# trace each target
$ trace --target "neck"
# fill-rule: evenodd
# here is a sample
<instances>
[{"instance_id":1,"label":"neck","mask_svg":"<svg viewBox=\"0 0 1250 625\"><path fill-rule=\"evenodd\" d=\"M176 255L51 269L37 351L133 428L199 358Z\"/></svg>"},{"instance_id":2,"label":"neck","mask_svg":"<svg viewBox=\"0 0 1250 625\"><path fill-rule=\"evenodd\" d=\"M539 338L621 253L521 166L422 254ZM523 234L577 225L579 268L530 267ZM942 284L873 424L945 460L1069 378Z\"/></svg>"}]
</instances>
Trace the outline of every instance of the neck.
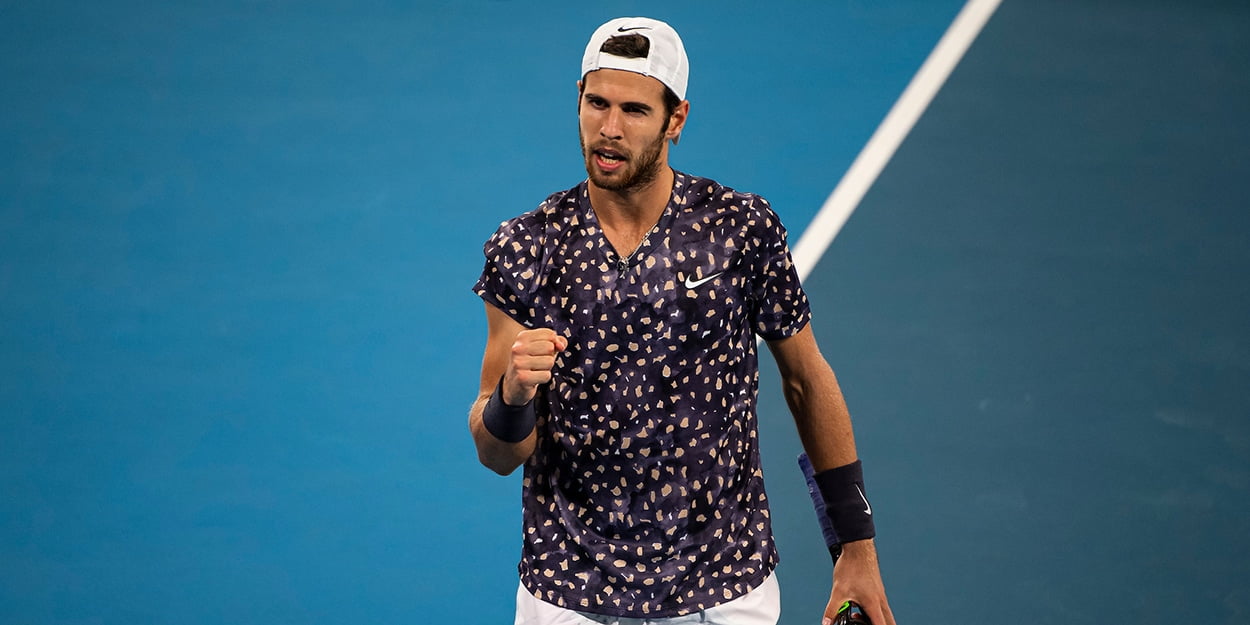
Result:
<instances>
[{"instance_id":1,"label":"neck","mask_svg":"<svg viewBox=\"0 0 1250 625\"><path fill-rule=\"evenodd\" d=\"M659 218L671 198L675 175L672 169L665 166L653 182L642 188L623 191L615 191L599 187L591 181L589 185L589 199L596 216L600 223L607 231L623 234L631 239L633 234L643 235Z\"/></svg>"}]
</instances>

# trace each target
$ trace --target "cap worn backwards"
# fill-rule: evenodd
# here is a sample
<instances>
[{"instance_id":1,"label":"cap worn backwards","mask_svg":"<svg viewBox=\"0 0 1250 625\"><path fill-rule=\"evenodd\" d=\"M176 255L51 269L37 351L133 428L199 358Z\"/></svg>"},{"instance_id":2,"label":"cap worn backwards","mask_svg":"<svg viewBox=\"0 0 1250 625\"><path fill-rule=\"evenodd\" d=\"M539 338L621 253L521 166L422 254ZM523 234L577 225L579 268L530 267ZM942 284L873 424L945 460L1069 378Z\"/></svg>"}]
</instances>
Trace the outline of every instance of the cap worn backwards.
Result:
<instances>
[{"instance_id":1,"label":"cap worn backwards","mask_svg":"<svg viewBox=\"0 0 1250 625\"><path fill-rule=\"evenodd\" d=\"M588 73L600 69L614 69L628 71L655 78L674 92L680 100L685 100L689 69L688 59L682 41L674 29L662 21L640 17L625 17L612 20L602 25L593 33L584 53L581 70L582 78ZM648 39L650 46L649 52L645 58L626 58L602 52L601 48L608 39L626 35L640 35Z\"/></svg>"}]
</instances>

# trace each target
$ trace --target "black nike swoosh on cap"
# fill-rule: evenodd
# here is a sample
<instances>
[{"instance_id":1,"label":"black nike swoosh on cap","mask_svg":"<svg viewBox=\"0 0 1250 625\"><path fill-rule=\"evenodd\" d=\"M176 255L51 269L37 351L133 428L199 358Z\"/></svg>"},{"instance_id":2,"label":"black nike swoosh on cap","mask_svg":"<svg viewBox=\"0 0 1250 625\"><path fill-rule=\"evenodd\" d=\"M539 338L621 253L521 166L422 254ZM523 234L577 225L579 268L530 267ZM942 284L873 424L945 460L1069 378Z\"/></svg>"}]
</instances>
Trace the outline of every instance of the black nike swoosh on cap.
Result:
<instances>
[{"instance_id":1,"label":"black nike swoosh on cap","mask_svg":"<svg viewBox=\"0 0 1250 625\"><path fill-rule=\"evenodd\" d=\"M651 27L647 27L643 26L644 27L629 27L631 28L618 27L618 32L627 32L635 30L646 29L651 29Z\"/></svg>"}]
</instances>

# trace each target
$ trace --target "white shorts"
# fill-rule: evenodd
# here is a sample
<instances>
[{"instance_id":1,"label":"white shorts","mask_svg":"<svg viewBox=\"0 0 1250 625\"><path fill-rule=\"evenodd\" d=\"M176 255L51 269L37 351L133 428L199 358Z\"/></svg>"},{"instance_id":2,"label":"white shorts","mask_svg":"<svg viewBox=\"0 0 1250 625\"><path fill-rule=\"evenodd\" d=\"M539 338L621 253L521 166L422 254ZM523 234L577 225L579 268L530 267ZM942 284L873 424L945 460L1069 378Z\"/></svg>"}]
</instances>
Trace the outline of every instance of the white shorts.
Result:
<instances>
[{"instance_id":1,"label":"white shorts","mask_svg":"<svg viewBox=\"0 0 1250 625\"><path fill-rule=\"evenodd\" d=\"M536 598L521 584L518 589L515 625L680 625L701 623L711 625L777 625L780 615L780 590L774 574L769 576L762 584L741 597L710 609L679 617L650 619L607 616L584 613L559 607Z\"/></svg>"}]
</instances>

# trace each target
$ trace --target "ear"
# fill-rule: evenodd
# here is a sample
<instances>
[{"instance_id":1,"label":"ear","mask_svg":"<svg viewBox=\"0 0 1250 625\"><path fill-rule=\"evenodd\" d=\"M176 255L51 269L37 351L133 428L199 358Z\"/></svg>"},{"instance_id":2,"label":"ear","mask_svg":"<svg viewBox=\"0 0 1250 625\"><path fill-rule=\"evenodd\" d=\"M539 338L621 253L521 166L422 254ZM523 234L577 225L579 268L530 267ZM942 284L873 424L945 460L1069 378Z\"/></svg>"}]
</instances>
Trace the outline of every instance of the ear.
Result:
<instances>
[{"instance_id":1,"label":"ear","mask_svg":"<svg viewBox=\"0 0 1250 625\"><path fill-rule=\"evenodd\" d=\"M669 121L669 126L666 134L666 138L672 141L675 146L679 142L681 133L688 118L690 107L689 100L684 100L675 109Z\"/></svg>"}]
</instances>

